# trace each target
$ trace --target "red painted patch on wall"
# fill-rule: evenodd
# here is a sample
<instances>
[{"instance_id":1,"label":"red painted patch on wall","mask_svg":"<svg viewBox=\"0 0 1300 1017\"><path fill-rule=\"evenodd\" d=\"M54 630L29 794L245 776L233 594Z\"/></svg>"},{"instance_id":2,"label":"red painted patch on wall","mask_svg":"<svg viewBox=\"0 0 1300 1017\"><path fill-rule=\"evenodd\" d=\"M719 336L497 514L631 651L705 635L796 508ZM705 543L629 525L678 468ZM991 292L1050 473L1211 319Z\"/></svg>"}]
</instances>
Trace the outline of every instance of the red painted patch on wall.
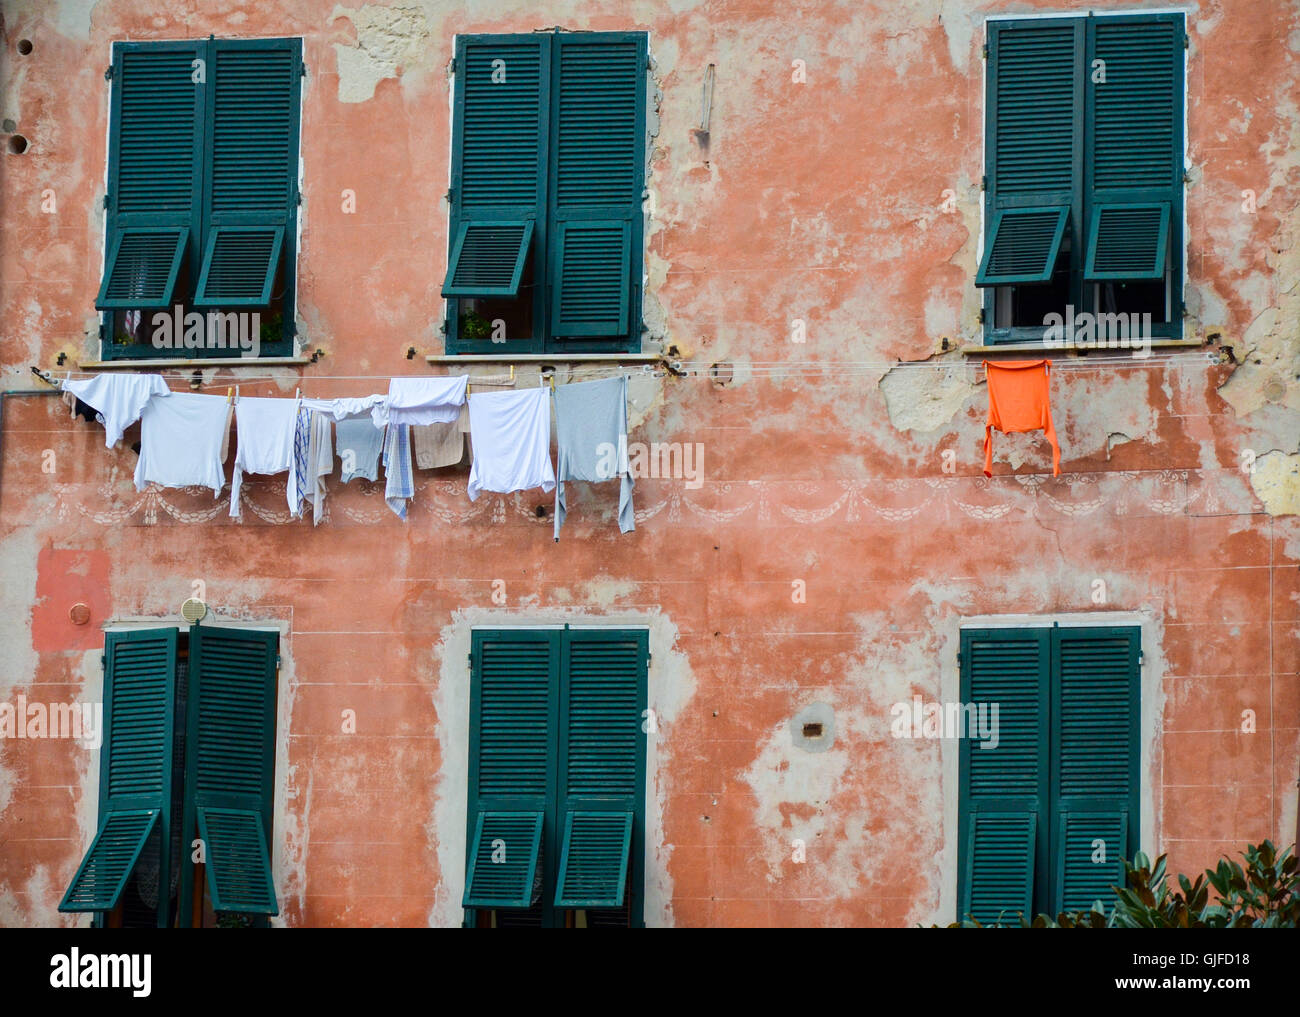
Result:
<instances>
[{"instance_id":1,"label":"red painted patch on wall","mask_svg":"<svg viewBox=\"0 0 1300 1017\"><path fill-rule=\"evenodd\" d=\"M36 600L32 610L32 638L34 650L41 652L90 649L102 645L103 635L100 625L109 614L109 555L104 551L62 550L46 547L39 552L37 564ZM88 608L89 617L84 624L75 624L71 613L78 604Z\"/></svg>"}]
</instances>

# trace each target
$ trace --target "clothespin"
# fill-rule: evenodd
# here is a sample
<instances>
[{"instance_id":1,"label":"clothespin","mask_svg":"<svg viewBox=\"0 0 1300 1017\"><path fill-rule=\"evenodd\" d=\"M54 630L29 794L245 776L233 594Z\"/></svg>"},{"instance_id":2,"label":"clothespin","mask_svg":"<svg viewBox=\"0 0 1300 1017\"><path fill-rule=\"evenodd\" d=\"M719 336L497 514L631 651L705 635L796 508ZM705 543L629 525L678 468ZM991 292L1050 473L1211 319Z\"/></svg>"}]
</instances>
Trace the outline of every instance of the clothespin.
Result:
<instances>
[{"instance_id":1,"label":"clothespin","mask_svg":"<svg viewBox=\"0 0 1300 1017\"><path fill-rule=\"evenodd\" d=\"M512 364L510 370L510 382L512 386L514 384L515 376L515 366L516 365Z\"/></svg>"},{"instance_id":2,"label":"clothespin","mask_svg":"<svg viewBox=\"0 0 1300 1017\"><path fill-rule=\"evenodd\" d=\"M553 372L552 372L549 377L551 391L554 394L556 390L555 380L555 376Z\"/></svg>"},{"instance_id":3,"label":"clothespin","mask_svg":"<svg viewBox=\"0 0 1300 1017\"><path fill-rule=\"evenodd\" d=\"M228 405L233 403L234 397L234 387L228 387Z\"/></svg>"}]
</instances>

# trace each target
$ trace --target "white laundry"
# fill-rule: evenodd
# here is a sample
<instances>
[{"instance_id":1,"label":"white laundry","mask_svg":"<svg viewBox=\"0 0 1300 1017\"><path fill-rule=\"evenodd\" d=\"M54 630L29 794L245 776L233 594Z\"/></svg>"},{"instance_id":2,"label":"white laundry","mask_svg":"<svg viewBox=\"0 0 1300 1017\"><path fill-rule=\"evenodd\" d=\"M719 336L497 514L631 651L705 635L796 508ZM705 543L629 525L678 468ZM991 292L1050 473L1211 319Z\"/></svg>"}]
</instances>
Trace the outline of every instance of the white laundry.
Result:
<instances>
[{"instance_id":1,"label":"white laundry","mask_svg":"<svg viewBox=\"0 0 1300 1017\"><path fill-rule=\"evenodd\" d=\"M555 486L555 476L549 453L550 439L550 392L545 388L539 387L516 392L476 393L469 395L470 428L473 440L473 459L468 485L469 499L474 502L482 490L504 493L537 488L549 493Z\"/></svg>"},{"instance_id":2,"label":"white laundry","mask_svg":"<svg viewBox=\"0 0 1300 1017\"><path fill-rule=\"evenodd\" d=\"M240 495L244 473L273 474L287 471L292 464L293 440L296 417L294 400L278 398L240 398L235 404L235 415L238 431L238 448L233 472L230 517L239 517L241 513Z\"/></svg>"},{"instance_id":3,"label":"white laundry","mask_svg":"<svg viewBox=\"0 0 1300 1017\"><path fill-rule=\"evenodd\" d=\"M382 394L374 394L363 397L350 397L330 399L322 399L304 398L301 404L307 408L330 416L337 421L368 412L373 412L373 408L383 403L387 397Z\"/></svg>"},{"instance_id":4,"label":"white laundry","mask_svg":"<svg viewBox=\"0 0 1300 1017\"><path fill-rule=\"evenodd\" d=\"M144 407L141 417L141 447L134 478L136 489L143 491L150 482L169 487L203 486L213 489L214 498L219 497L224 481L222 446L229 429L230 407L227 397L190 393L172 393L166 397L150 399Z\"/></svg>"},{"instance_id":5,"label":"white laundry","mask_svg":"<svg viewBox=\"0 0 1300 1017\"><path fill-rule=\"evenodd\" d=\"M77 380L66 379L62 381L62 388L96 410L105 425L105 445L110 448L117 444L127 427L139 419L144 408L153 396L168 396L171 392L161 376L149 374L101 374L89 379Z\"/></svg>"},{"instance_id":6,"label":"white laundry","mask_svg":"<svg viewBox=\"0 0 1300 1017\"><path fill-rule=\"evenodd\" d=\"M455 377L391 378L388 394L383 402L372 409L372 418L376 428L390 424L423 425L456 421L459 415L459 409L466 401L468 375Z\"/></svg>"}]
</instances>

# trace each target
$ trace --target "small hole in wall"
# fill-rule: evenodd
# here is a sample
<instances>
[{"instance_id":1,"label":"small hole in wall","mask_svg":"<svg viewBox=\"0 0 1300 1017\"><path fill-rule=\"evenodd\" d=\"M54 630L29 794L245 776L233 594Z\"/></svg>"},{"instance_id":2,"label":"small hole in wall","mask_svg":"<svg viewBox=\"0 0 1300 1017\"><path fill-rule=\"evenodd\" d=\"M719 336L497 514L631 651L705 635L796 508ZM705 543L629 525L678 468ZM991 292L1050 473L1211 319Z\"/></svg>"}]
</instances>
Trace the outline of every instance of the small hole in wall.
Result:
<instances>
[{"instance_id":1,"label":"small hole in wall","mask_svg":"<svg viewBox=\"0 0 1300 1017\"><path fill-rule=\"evenodd\" d=\"M822 737L823 731L823 725L820 723L805 723L802 727L802 733L805 738L818 738Z\"/></svg>"},{"instance_id":2,"label":"small hole in wall","mask_svg":"<svg viewBox=\"0 0 1300 1017\"><path fill-rule=\"evenodd\" d=\"M19 54L24 55L29 55L33 49L33 45L31 41L27 39L22 39L18 41L16 48Z\"/></svg>"},{"instance_id":3,"label":"small hole in wall","mask_svg":"<svg viewBox=\"0 0 1300 1017\"><path fill-rule=\"evenodd\" d=\"M8 139L8 151L12 154L24 154L28 147L28 141L23 135L15 134Z\"/></svg>"}]
</instances>

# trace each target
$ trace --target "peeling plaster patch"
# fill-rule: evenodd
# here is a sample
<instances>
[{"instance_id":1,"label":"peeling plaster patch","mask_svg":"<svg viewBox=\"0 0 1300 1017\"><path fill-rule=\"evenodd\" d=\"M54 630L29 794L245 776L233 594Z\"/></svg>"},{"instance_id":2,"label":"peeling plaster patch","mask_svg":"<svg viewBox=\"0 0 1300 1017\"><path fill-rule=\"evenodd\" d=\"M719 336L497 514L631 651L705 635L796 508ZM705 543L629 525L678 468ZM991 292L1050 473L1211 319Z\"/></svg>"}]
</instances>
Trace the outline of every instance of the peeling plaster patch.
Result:
<instances>
[{"instance_id":1,"label":"peeling plaster patch","mask_svg":"<svg viewBox=\"0 0 1300 1017\"><path fill-rule=\"evenodd\" d=\"M1107 436L1106 454L1109 461L1111 453L1118 445L1130 442L1133 440L1132 436L1119 432L1114 432Z\"/></svg>"},{"instance_id":2,"label":"peeling plaster patch","mask_svg":"<svg viewBox=\"0 0 1300 1017\"><path fill-rule=\"evenodd\" d=\"M57 0L57 10L53 20L56 31L68 38L89 41L92 27L92 13L96 0Z\"/></svg>"},{"instance_id":3,"label":"peeling plaster patch","mask_svg":"<svg viewBox=\"0 0 1300 1017\"><path fill-rule=\"evenodd\" d=\"M926 369L909 369L905 365L889 370L878 383L884 396L890 420L898 430L934 431L951 422L970 396L979 388L978 384L971 381L972 374L965 365L955 365L945 371L937 372Z\"/></svg>"},{"instance_id":4,"label":"peeling plaster patch","mask_svg":"<svg viewBox=\"0 0 1300 1017\"><path fill-rule=\"evenodd\" d=\"M665 841L664 816L673 793L670 775L674 771L672 745L674 726L699 687L685 654L677 649L678 629L672 621L659 613L625 612L591 615L578 611L511 610L507 615L496 609L475 607L453 612L451 623L443 628L439 643L430 649L429 673L437 675L436 684L430 691L438 719L437 734L441 763L438 773L433 810L426 828L427 840L436 857L437 881L428 923L434 927L458 927L463 920L462 896L464 881L468 786L470 687L466 666L474 627L549 625L565 623L648 629L651 658L648 676L648 705L655 713L657 734L647 736L644 914L647 927L672 926L673 881L668 869L673 847Z\"/></svg>"},{"instance_id":5,"label":"peeling plaster patch","mask_svg":"<svg viewBox=\"0 0 1300 1017\"><path fill-rule=\"evenodd\" d=\"M368 4L356 9L335 7L331 21L343 18L350 20L356 28L357 46L335 43L339 81L338 98L340 102L357 103L370 100L379 81L389 78L399 78L403 71L417 63L426 49L424 43L429 34L429 28L422 9L406 7L386 7Z\"/></svg>"},{"instance_id":6,"label":"peeling plaster patch","mask_svg":"<svg viewBox=\"0 0 1300 1017\"><path fill-rule=\"evenodd\" d=\"M637 592L638 583L616 580L611 577L598 577L584 585L584 599L587 605L602 609L609 609L616 601L632 596Z\"/></svg>"},{"instance_id":7,"label":"peeling plaster patch","mask_svg":"<svg viewBox=\"0 0 1300 1017\"><path fill-rule=\"evenodd\" d=\"M1277 451L1270 451L1255 460L1253 473L1249 474L1251 485L1270 516L1300 515L1300 454L1289 454Z\"/></svg>"}]
</instances>

